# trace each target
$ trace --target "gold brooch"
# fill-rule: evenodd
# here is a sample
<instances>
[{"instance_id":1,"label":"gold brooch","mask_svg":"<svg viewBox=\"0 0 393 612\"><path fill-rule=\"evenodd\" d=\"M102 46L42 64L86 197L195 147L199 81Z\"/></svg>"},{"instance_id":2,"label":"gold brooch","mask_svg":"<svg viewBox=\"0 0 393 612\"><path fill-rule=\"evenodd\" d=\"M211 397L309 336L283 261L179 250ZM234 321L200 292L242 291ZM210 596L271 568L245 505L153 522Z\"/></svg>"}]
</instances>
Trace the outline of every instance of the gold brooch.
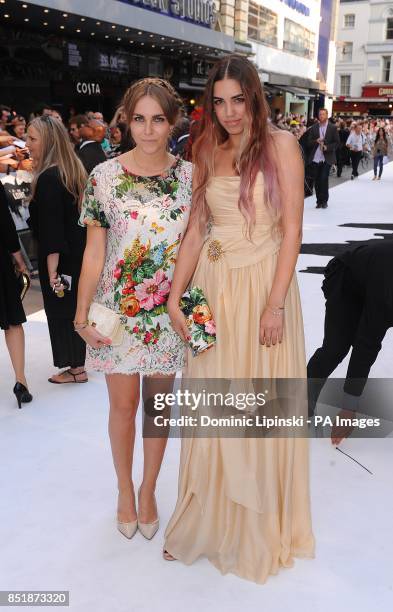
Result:
<instances>
[{"instance_id":1,"label":"gold brooch","mask_svg":"<svg viewBox=\"0 0 393 612\"><path fill-rule=\"evenodd\" d=\"M211 240L208 247L208 251L207 254L209 261L214 262L218 261L218 260L221 256L223 254L223 250L220 241L216 240Z\"/></svg>"}]
</instances>

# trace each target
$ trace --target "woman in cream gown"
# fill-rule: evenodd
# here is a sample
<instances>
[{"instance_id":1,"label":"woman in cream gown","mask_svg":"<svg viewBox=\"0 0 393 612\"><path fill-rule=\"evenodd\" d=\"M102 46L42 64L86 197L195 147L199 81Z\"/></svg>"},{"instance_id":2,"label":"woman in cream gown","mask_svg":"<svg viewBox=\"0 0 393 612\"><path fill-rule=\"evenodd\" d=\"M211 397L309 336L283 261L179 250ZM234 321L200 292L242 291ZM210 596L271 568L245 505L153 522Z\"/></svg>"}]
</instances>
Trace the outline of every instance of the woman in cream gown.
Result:
<instances>
[{"instance_id":1,"label":"woman in cream gown","mask_svg":"<svg viewBox=\"0 0 393 612\"><path fill-rule=\"evenodd\" d=\"M230 572L258 583L264 583L270 574L276 574L280 566L292 567L294 557L314 557L314 540L311 525L308 466L308 439L299 437L229 438L187 437L182 440L178 501L165 533L164 557L189 564L204 555L224 574ZM191 285L202 288L215 320L217 339L215 346L193 358L189 357L184 378L205 379L208 388L210 379L307 378L302 317L297 281L292 269L288 276L285 297L285 323L280 327L282 311L271 298L276 278L276 297L284 284L283 273L277 282L276 271L283 241L266 201L263 172L257 172L252 198L255 208L255 223L250 241L247 235L247 223L239 205L241 177L227 174L228 170L216 154L215 171L206 184L205 197L211 219L211 230L201 249L197 243L196 230L190 229L194 246L185 238L177 263L168 310L174 327L184 338L187 334L183 314L177 309L178 299L192 274ZM217 67L214 94L227 105L228 127L235 126L238 109L230 105L240 85L230 75L231 68L250 69L247 60L232 57L221 61L222 67ZM295 159L294 164L300 174L294 196L281 180L281 197L295 198L302 189L301 161ZM290 155L299 155L296 142L287 134L278 134L280 153L288 145ZM227 153L236 137L231 137L222 145L223 160ZM199 251L197 266L193 262L193 254ZM285 262L295 265L296 254Z\"/></svg>"}]
</instances>

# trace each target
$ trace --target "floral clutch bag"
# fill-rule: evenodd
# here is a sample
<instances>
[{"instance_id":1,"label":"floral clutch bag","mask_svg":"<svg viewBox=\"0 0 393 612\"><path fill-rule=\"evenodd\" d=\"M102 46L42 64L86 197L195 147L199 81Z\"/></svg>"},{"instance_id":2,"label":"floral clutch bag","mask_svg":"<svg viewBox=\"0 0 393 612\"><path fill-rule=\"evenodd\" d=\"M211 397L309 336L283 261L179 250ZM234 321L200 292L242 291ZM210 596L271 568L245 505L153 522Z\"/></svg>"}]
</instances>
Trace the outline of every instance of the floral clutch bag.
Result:
<instances>
[{"instance_id":1,"label":"floral clutch bag","mask_svg":"<svg viewBox=\"0 0 393 612\"><path fill-rule=\"evenodd\" d=\"M190 338L189 345L194 357L215 345L216 339L216 327L209 306L205 297L203 291L200 287L194 286L187 291L182 297L179 305L186 318L186 323L190 333Z\"/></svg>"}]
</instances>

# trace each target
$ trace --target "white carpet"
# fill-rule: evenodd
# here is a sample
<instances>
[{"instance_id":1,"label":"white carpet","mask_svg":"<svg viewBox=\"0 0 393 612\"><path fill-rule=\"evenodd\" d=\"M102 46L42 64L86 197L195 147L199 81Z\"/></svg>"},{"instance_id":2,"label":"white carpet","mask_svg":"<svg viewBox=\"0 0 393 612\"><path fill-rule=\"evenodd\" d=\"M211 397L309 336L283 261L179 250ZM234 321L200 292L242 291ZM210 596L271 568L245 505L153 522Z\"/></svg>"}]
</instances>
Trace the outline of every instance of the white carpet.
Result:
<instances>
[{"instance_id":1,"label":"white carpet","mask_svg":"<svg viewBox=\"0 0 393 612\"><path fill-rule=\"evenodd\" d=\"M70 609L74 612L97 612L172 611L184 608L191 612L203 609L214 611L260 610L264 612L342 612L369 612L373 609L388 612L393 606L393 585L391 553L393 542L391 518L393 502L391 470L393 439L348 440L341 447L353 455L373 472L372 476L334 449L327 439L311 440L311 480L314 530L317 542L316 559L295 561L295 568L281 571L261 587L230 575L222 577L208 561L202 560L190 567L164 561L161 557L163 532L176 498L179 440L170 440L158 486L158 501L162 527L154 539L148 543L139 533L129 542L117 532L114 525L116 490L107 430L107 397L104 378L92 373L88 385L53 386L45 381L52 371L49 340L44 314L40 312L30 317L26 326L27 346L27 371L34 402L18 410L12 393L13 377L3 339L0 346L0 484L0 589L70 590ZM382 182L371 182L371 172L332 189L328 209L316 210L313 198L306 200L304 243L338 242L371 238L377 230L337 227L341 223L393 222L393 163L385 168ZM312 353L322 340L324 305L320 275L299 273L308 355ZM393 334L389 331L371 376L393 376ZM329 258L303 254L299 259L298 270L325 264ZM136 483L141 473L142 445L140 435L135 449ZM345 375L345 362L336 370L336 375Z\"/></svg>"}]
</instances>

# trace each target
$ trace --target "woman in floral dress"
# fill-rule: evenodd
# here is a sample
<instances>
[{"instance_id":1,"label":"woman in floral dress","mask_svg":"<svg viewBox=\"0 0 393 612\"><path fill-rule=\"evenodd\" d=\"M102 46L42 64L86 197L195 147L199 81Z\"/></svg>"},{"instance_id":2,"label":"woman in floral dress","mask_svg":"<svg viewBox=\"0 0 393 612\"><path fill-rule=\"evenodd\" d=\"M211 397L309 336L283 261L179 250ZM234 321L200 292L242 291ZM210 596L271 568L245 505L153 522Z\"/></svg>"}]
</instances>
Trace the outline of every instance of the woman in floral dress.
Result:
<instances>
[{"instance_id":1,"label":"woman in floral dress","mask_svg":"<svg viewBox=\"0 0 393 612\"><path fill-rule=\"evenodd\" d=\"M166 437L144 438L144 468L143 479L139 492L137 513L132 476L132 461L135 436L135 419L140 397L140 376L144 376L142 390L144 404L156 392L171 391L175 373L184 366L184 343L172 329L166 306L178 249L189 218L191 202L191 164L175 158L167 152L168 139L179 114L181 100L168 82L149 78L137 82L127 90L123 102L135 148L121 156L98 165L90 175L83 202L80 223L87 226L87 243L80 280L75 328L88 344L87 367L105 373L110 402L109 429L113 458L118 480L118 529L130 539L138 528L149 540L159 528L154 492L166 444ZM125 326L124 338L120 346L114 346L86 321L92 300L122 315Z\"/></svg>"}]
</instances>

